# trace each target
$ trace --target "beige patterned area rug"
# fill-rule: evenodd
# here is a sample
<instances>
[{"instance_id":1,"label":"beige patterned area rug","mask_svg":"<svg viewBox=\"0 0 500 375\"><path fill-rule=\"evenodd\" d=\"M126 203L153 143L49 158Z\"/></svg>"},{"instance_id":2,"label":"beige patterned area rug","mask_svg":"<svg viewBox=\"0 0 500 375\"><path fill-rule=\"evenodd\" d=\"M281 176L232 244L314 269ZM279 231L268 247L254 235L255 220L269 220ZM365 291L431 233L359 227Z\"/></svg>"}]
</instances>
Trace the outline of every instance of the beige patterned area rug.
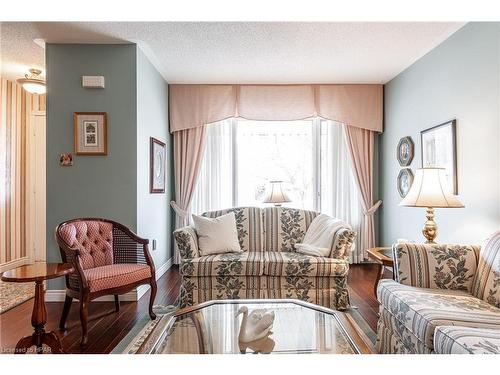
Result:
<instances>
[{"instance_id":1,"label":"beige patterned area rug","mask_svg":"<svg viewBox=\"0 0 500 375\"><path fill-rule=\"evenodd\" d=\"M146 315L138 321L124 339L112 350L111 354L135 354L161 319L157 319L153 321L150 320L149 315ZM376 334L370 327L358 311L358 309L350 308L345 311L353 319L369 341L374 345L376 340ZM156 315L170 315L174 314L178 307L174 305L164 306L159 305L152 307Z\"/></svg>"},{"instance_id":2,"label":"beige patterned area rug","mask_svg":"<svg viewBox=\"0 0 500 375\"><path fill-rule=\"evenodd\" d=\"M33 283L13 283L0 281L0 314L1 314L26 301L34 297L34 287Z\"/></svg>"}]
</instances>

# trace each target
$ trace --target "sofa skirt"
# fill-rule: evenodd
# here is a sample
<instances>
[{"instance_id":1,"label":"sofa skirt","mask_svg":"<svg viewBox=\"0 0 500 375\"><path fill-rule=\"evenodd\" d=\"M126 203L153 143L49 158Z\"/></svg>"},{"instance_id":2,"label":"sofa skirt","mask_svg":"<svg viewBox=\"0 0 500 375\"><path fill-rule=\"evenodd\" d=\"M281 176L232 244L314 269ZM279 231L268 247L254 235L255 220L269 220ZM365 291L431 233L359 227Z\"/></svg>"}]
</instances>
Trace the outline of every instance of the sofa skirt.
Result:
<instances>
[{"instance_id":1,"label":"sofa skirt","mask_svg":"<svg viewBox=\"0 0 500 375\"><path fill-rule=\"evenodd\" d=\"M287 277L267 276L229 276L195 277L182 277L179 303L181 308L212 300L235 299L297 299L333 309L343 310L349 307L349 296L346 277L308 277L297 279Z\"/></svg>"},{"instance_id":2,"label":"sofa skirt","mask_svg":"<svg viewBox=\"0 0 500 375\"><path fill-rule=\"evenodd\" d=\"M377 336L376 349L378 353L383 354L428 354L433 353L433 350L429 348L421 342L409 331L401 324L398 322L390 312L381 306L380 309L380 315L377 326Z\"/></svg>"}]
</instances>

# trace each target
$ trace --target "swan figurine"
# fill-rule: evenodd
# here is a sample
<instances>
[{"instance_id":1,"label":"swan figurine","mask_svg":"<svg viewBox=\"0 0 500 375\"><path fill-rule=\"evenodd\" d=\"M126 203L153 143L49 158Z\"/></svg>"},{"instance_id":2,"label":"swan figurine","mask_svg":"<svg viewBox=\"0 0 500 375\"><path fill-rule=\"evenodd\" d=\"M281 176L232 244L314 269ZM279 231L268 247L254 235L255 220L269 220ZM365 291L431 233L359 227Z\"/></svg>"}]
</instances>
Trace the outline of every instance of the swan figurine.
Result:
<instances>
[{"instance_id":1,"label":"swan figurine","mask_svg":"<svg viewBox=\"0 0 500 375\"><path fill-rule=\"evenodd\" d=\"M256 309L249 313L248 307L242 306L235 315L237 318L240 314L244 314L240 328L238 339L243 352L246 351L246 347L252 347L252 345L246 345L268 337L273 332L271 331L275 317L274 311L270 311L265 309Z\"/></svg>"},{"instance_id":2,"label":"swan figurine","mask_svg":"<svg viewBox=\"0 0 500 375\"><path fill-rule=\"evenodd\" d=\"M275 344L274 340L268 336L273 332L269 332L267 336L263 338L256 340L252 342L239 342L240 353L245 354L247 349L248 348L252 350L255 355L260 353L265 354L269 354L273 351Z\"/></svg>"}]
</instances>

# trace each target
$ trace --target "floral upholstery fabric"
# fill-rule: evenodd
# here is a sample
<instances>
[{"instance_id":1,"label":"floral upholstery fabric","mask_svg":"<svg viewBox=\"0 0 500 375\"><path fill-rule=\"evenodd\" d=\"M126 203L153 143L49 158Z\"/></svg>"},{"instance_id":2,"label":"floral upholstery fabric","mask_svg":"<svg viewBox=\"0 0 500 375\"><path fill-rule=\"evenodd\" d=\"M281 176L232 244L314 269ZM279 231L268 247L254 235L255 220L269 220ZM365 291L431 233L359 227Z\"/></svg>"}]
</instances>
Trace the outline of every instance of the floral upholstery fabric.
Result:
<instances>
[{"instance_id":1,"label":"floral upholstery fabric","mask_svg":"<svg viewBox=\"0 0 500 375\"><path fill-rule=\"evenodd\" d=\"M498 231L487 240L481 251L478 269L472 292L475 296L500 309L500 231Z\"/></svg>"},{"instance_id":2,"label":"floral upholstery fabric","mask_svg":"<svg viewBox=\"0 0 500 375\"><path fill-rule=\"evenodd\" d=\"M355 242L356 232L349 228L343 228L338 230L335 234L334 241L330 255L330 258L340 259L347 260L351 251L352 251Z\"/></svg>"},{"instance_id":3,"label":"floral upholstery fabric","mask_svg":"<svg viewBox=\"0 0 500 375\"><path fill-rule=\"evenodd\" d=\"M395 336L390 340L396 339L400 345L397 350L403 351L408 354L424 354L431 353L432 349L423 342L411 331L407 329L405 325L400 322L397 317L396 317L385 308L379 308L379 322L387 328L391 336ZM389 347L389 351L384 353L394 353L392 347ZM380 345L386 346L388 344L383 342L381 337ZM389 342L389 346L393 346L393 344Z\"/></svg>"},{"instance_id":4,"label":"floral upholstery fabric","mask_svg":"<svg viewBox=\"0 0 500 375\"><path fill-rule=\"evenodd\" d=\"M196 232L193 227L188 226L175 230L173 233L177 246L179 250L180 258L185 259L195 258L200 256L198 246L198 241Z\"/></svg>"},{"instance_id":5,"label":"floral upholstery fabric","mask_svg":"<svg viewBox=\"0 0 500 375\"><path fill-rule=\"evenodd\" d=\"M180 270L181 274L187 276L225 276L229 275L234 276L259 276L263 274L263 262L264 258L263 253L257 252L245 252L241 253L229 253L209 255L191 259L181 259Z\"/></svg>"},{"instance_id":6,"label":"floral upholstery fabric","mask_svg":"<svg viewBox=\"0 0 500 375\"><path fill-rule=\"evenodd\" d=\"M471 291L477 267L480 248L477 246L453 245L428 245L420 244L402 243L393 245L393 249L395 256L395 266L396 280L401 284L424 288Z\"/></svg>"},{"instance_id":7,"label":"floral upholstery fabric","mask_svg":"<svg viewBox=\"0 0 500 375\"><path fill-rule=\"evenodd\" d=\"M336 233L330 257L316 257L295 252L294 244L303 240L305 233L311 222L319 214L315 212L281 207L264 208L250 207L237 208L203 213L204 217L216 217L231 212L235 212L239 243L244 252L212 255L200 257L198 249L196 231L191 226L175 230L174 237L181 255L180 272L182 276L180 298L180 305L184 307L214 299L265 298L296 298L335 309L346 309L349 305L349 296L347 285L348 262L347 257L357 234L349 228L341 228Z\"/></svg>"},{"instance_id":8,"label":"floral upholstery fabric","mask_svg":"<svg viewBox=\"0 0 500 375\"><path fill-rule=\"evenodd\" d=\"M434 339L434 348L436 353L441 354L500 354L500 327L497 329L487 329L463 327L451 326L436 327Z\"/></svg>"},{"instance_id":9,"label":"floral upholstery fabric","mask_svg":"<svg viewBox=\"0 0 500 375\"><path fill-rule=\"evenodd\" d=\"M60 228L59 233L61 237L71 249L80 251L80 264L84 270L113 264L113 239L112 235L113 227L111 223L99 221L75 221L67 224Z\"/></svg>"},{"instance_id":10,"label":"floral upholstery fabric","mask_svg":"<svg viewBox=\"0 0 500 375\"><path fill-rule=\"evenodd\" d=\"M282 207L270 207L263 209L264 224L265 248L266 251L295 251L294 245L302 241L309 226L312 221L318 214L318 212Z\"/></svg>"},{"instance_id":11,"label":"floral upholstery fabric","mask_svg":"<svg viewBox=\"0 0 500 375\"><path fill-rule=\"evenodd\" d=\"M318 277L323 276L346 276L349 268L348 261L323 257L318 257L299 253L287 252L271 252L269 251L264 253L265 260L264 263L264 274L272 276L286 276L290 278Z\"/></svg>"},{"instance_id":12,"label":"floral upholstery fabric","mask_svg":"<svg viewBox=\"0 0 500 375\"><path fill-rule=\"evenodd\" d=\"M241 207L203 213L202 216L213 218L232 212L234 212L236 220L236 224L240 246L243 251L256 251L258 252L263 251L263 235L262 214L262 210L257 207Z\"/></svg>"},{"instance_id":13,"label":"floral upholstery fabric","mask_svg":"<svg viewBox=\"0 0 500 375\"><path fill-rule=\"evenodd\" d=\"M385 324L381 317L378 321L377 326L376 352L383 354L415 354L415 352L410 350L405 346L402 338ZM421 354L427 354L432 352L426 348L422 347L422 351Z\"/></svg>"},{"instance_id":14,"label":"floral upholstery fabric","mask_svg":"<svg viewBox=\"0 0 500 375\"><path fill-rule=\"evenodd\" d=\"M84 273L91 293L94 292L127 285L141 280L151 278L151 270L148 265L134 264L117 264L102 266L84 270Z\"/></svg>"},{"instance_id":15,"label":"floral upholstery fabric","mask_svg":"<svg viewBox=\"0 0 500 375\"><path fill-rule=\"evenodd\" d=\"M257 286L260 281L260 277L247 277L235 276L226 278L208 277L201 277L185 278L181 284L179 304L181 308L212 300L229 299L260 299L265 298L264 291L257 288L245 288L247 281Z\"/></svg>"},{"instance_id":16,"label":"floral upholstery fabric","mask_svg":"<svg viewBox=\"0 0 500 375\"><path fill-rule=\"evenodd\" d=\"M343 310L349 307L349 296L347 286L347 277L292 277L264 276L265 284L263 285L266 289L266 298L286 298L297 299L313 303L333 309L339 310Z\"/></svg>"},{"instance_id":17,"label":"floral upholstery fabric","mask_svg":"<svg viewBox=\"0 0 500 375\"><path fill-rule=\"evenodd\" d=\"M226 275L224 276L194 277L183 276L180 295L180 306L185 307L215 299L260 299L271 298L275 299L288 298L293 298L321 305L329 308L342 310L349 306L349 297L347 289L347 282L345 277L328 277L304 278L301 283L297 284L297 280L292 280L286 277L264 276L246 276Z\"/></svg>"},{"instance_id":18,"label":"floral upholstery fabric","mask_svg":"<svg viewBox=\"0 0 500 375\"><path fill-rule=\"evenodd\" d=\"M433 336L437 326L456 325L470 327L494 328L500 326L500 310L466 292L454 290L442 290L418 288L401 284L391 280L381 280L378 287L377 296L381 305L380 310L382 320L385 316L384 324L397 333L404 340L411 341L411 336L415 337L417 341L430 350L433 350ZM406 348L418 352L423 349L416 346ZM418 343L414 340L414 344Z\"/></svg>"}]
</instances>

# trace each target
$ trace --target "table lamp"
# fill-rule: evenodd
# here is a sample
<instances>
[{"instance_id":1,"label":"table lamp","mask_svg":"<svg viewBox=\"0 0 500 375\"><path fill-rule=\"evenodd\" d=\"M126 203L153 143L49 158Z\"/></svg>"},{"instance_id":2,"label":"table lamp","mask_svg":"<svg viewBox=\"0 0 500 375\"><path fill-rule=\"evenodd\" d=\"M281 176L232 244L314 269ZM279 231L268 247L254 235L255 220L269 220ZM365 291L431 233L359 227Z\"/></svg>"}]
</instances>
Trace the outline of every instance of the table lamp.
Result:
<instances>
[{"instance_id":1,"label":"table lamp","mask_svg":"<svg viewBox=\"0 0 500 375\"><path fill-rule=\"evenodd\" d=\"M399 206L416 207L427 207L426 216L427 220L422 231L423 235L427 239L426 243L434 245L437 234L437 225L434 219L434 208L463 208L464 206L450 190L444 168L429 168L416 169L416 174L412 185L406 197L400 202Z\"/></svg>"},{"instance_id":2,"label":"table lamp","mask_svg":"<svg viewBox=\"0 0 500 375\"><path fill-rule=\"evenodd\" d=\"M270 181L270 186L267 190L265 198L264 197L263 203L273 203L277 207L281 206L282 203L291 202L291 200L288 195L283 188L282 181Z\"/></svg>"}]
</instances>

